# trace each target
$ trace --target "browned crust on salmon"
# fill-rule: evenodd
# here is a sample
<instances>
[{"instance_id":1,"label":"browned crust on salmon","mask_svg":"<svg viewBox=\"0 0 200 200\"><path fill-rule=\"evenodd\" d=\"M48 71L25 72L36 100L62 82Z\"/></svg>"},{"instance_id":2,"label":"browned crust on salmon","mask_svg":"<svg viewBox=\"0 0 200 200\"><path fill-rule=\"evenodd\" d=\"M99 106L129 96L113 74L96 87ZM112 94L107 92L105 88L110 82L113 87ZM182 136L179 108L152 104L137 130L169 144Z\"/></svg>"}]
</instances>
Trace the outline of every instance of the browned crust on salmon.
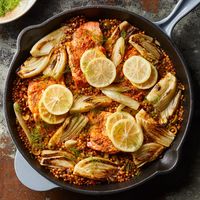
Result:
<instances>
[{"instance_id":1,"label":"browned crust on salmon","mask_svg":"<svg viewBox=\"0 0 200 200\"><path fill-rule=\"evenodd\" d=\"M113 145L111 141L108 137L105 130L105 124L107 117L111 114L108 112L101 112L101 114L100 114L96 117L94 125L92 125L89 131L90 136L90 140L87 144L87 146L95 150L103 152L110 154L114 154L120 151L113 146Z\"/></svg>"}]
</instances>

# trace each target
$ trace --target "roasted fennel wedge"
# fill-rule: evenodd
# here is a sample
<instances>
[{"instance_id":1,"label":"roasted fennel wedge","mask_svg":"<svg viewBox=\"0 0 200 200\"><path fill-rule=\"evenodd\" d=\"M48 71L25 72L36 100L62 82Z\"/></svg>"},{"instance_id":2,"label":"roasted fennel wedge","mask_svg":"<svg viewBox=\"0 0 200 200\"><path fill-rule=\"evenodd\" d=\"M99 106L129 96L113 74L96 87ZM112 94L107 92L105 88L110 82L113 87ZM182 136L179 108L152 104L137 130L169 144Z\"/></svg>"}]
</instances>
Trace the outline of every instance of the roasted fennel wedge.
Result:
<instances>
[{"instance_id":1,"label":"roasted fennel wedge","mask_svg":"<svg viewBox=\"0 0 200 200\"><path fill-rule=\"evenodd\" d=\"M131 90L131 87L124 86L119 84L112 84L112 85L102 88L102 90L105 90L119 92L126 92Z\"/></svg>"},{"instance_id":2,"label":"roasted fennel wedge","mask_svg":"<svg viewBox=\"0 0 200 200\"><path fill-rule=\"evenodd\" d=\"M112 177L116 175L117 171L117 165L109 160L104 158L96 157L88 157L90 158L86 158L80 161L75 165L73 173L80 176L95 180L107 180L112 179Z\"/></svg>"},{"instance_id":3,"label":"roasted fennel wedge","mask_svg":"<svg viewBox=\"0 0 200 200\"><path fill-rule=\"evenodd\" d=\"M51 148L55 147L58 143L68 141L66 140L76 139L82 130L86 125L88 121L88 119L86 116L79 114L77 115L72 117L68 117L64 122L61 127L58 128L58 129L53 135L50 139L48 145L49 148Z\"/></svg>"},{"instance_id":4,"label":"roasted fennel wedge","mask_svg":"<svg viewBox=\"0 0 200 200\"><path fill-rule=\"evenodd\" d=\"M52 168L72 168L72 170L75 164L75 161L76 159L72 153L66 151L54 150L44 150L41 152L41 156L40 163L41 165L46 166Z\"/></svg>"},{"instance_id":5,"label":"roasted fennel wedge","mask_svg":"<svg viewBox=\"0 0 200 200\"><path fill-rule=\"evenodd\" d=\"M125 41L123 37L120 37L116 42L113 48L111 59L115 65L117 67L122 61L124 56L125 50Z\"/></svg>"},{"instance_id":6,"label":"roasted fennel wedge","mask_svg":"<svg viewBox=\"0 0 200 200\"><path fill-rule=\"evenodd\" d=\"M55 49L51 54L50 59L49 57L49 62L46 68L43 72L44 75L47 76L53 77L55 79L60 79L63 74L63 73L65 70L67 62L67 54L65 49L63 48L58 48L60 49Z\"/></svg>"},{"instance_id":7,"label":"roasted fennel wedge","mask_svg":"<svg viewBox=\"0 0 200 200\"><path fill-rule=\"evenodd\" d=\"M153 105L156 110L161 112L162 111L166 108L174 96L176 91L177 81L176 77L172 74L171 73L167 73L164 78L161 79L152 89L146 97L147 100Z\"/></svg>"},{"instance_id":8,"label":"roasted fennel wedge","mask_svg":"<svg viewBox=\"0 0 200 200\"><path fill-rule=\"evenodd\" d=\"M39 57L37 58L33 57L29 57L20 67L18 72L16 73L22 78L30 78L40 74L47 66L49 62L49 58L51 58L48 56L42 56L44 57Z\"/></svg>"},{"instance_id":9,"label":"roasted fennel wedge","mask_svg":"<svg viewBox=\"0 0 200 200\"><path fill-rule=\"evenodd\" d=\"M144 135L148 136L147 137L152 139L153 141L166 147L169 147L173 140L174 140L175 136L175 135L166 128L161 125L150 116L145 110L141 109L136 115L136 119L137 123L141 125L142 128L143 126L144 131Z\"/></svg>"},{"instance_id":10,"label":"roasted fennel wedge","mask_svg":"<svg viewBox=\"0 0 200 200\"><path fill-rule=\"evenodd\" d=\"M75 100L70 110L71 113L80 113L87 112L97 107L102 106L108 106L112 101L111 99L105 96L86 96L82 95L84 96L78 96Z\"/></svg>"},{"instance_id":11,"label":"roasted fennel wedge","mask_svg":"<svg viewBox=\"0 0 200 200\"><path fill-rule=\"evenodd\" d=\"M27 125L24 119L23 118L22 113L21 115L21 110L20 106L16 101L13 105L14 111L17 119L25 134L30 144L32 144L31 134L30 130L29 130Z\"/></svg>"},{"instance_id":12,"label":"roasted fennel wedge","mask_svg":"<svg viewBox=\"0 0 200 200\"><path fill-rule=\"evenodd\" d=\"M105 89L102 89L102 93L106 95L108 97L114 100L115 101L120 103L126 106L131 108L132 109L137 110L139 108L140 104L139 102L133 99L132 98L118 92Z\"/></svg>"},{"instance_id":13,"label":"roasted fennel wedge","mask_svg":"<svg viewBox=\"0 0 200 200\"><path fill-rule=\"evenodd\" d=\"M141 167L142 166L148 162L150 162L154 160L161 154L164 149L164 146L156 143L147 143L143 145L142 146L142 147L137 151L132 154L133 155L133 159L134 163L137 167Z\"/></svg>"},{"instance_id":14,"label":"roasted fennel wedge","mask_svg":"<svg viewBox=\"0 0 200 200\"><path fill-rule=\"evenodd\" d=\"M41 134L40 133L40 126L35 126L34 128L30 129L29 130L28 126L25 121L23 117L24 117L21 112L21 110L20 106L16 101L13 105L14 111L18 122L24 132L26 137L28 141L28 145L30 146L31 152L35 155L39 155L41 150L42 148L43 150L42 139L43 139Z\"/></svg>"},{"instance_id":15,"label":"roasted fennel wedge","mask_svg":"<svg viewBox=\"0 0 200 200\"><path fill-rule=\"evenodd\" d=\"M50 33L38 41L32 48L30 52L32 56L36 57L48 55L53 48L60 43L60 42L66 35L65 36L65 31L67 28L67 26L64 26Z\"/></svg>"},{"instance_id":16,"label":"roasted fennel wedge","mask_svg":"<svg viewBox=\"0 0 200 200\"><path fill-rule=\"evenodd\" d=\"M137 28L136 28L126 21L123 21L123 22L119 24L115 30L114 30L112 34L105 43L105 47L108 53L108 55L112 56L113 58L114 53L114 51L113 53L114 48L117 48L120 49L116 46L118 46L117 41L119 42L118 40L121 36L126 41L129 36L135 32L136 30L137 32ZM120 39L121 41L123 40L121 39ZM118 59L121 60L121 59L122 58Z\"/></svg>"},{"instance_id":17,"label":"roasted fennel wedge","mask_svg":"<svg viewBox=\"0 0 200 200\"><path fill-rule=\"evenodd\" d=\"M147 35L140 33L136 33L138 34L131 35L130 39L129 37L129 42L143 57L154 64L158 63L159 61L162 57L162 51L161 51L158 43L151 37Z\"/></svg>"},{"instance_id":18,"label":"roasted fennel wedge","mask_svg":"<svg viewBox=\"0 0 200 200\"><path fill-rule=\"evenodd\" d=\"M166 109L161 112L160 115L159 123L162 124L166 124L168 121L169 117L173 115L173 114L176 110L178 107L180 101L181 95L181 91L178 91L178 92L174 98L173 98L169 104Z\"/></svg>"}]
</instances>

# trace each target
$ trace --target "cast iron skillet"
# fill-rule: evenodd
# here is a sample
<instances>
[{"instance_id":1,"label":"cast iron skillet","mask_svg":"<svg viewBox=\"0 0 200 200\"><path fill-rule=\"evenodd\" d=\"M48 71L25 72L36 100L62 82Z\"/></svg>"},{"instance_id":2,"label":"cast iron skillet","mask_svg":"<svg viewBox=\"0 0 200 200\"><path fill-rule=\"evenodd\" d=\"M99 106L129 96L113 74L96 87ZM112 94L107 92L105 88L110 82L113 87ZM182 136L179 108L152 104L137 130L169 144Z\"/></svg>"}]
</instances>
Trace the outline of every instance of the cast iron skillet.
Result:
<instances>
[{"instance_id":1,"label":"cast iron skillet","mask_svg":"<svg viewBox=\"0 0 200 200\"><path fill-rule=\"evenodd\" d=\"M168 36L156 25L142 17L123 9L107 6L94 6L92 7L87 7L77 8L69 11L65 11L49 19L41 24L25 28L20 34L17 41L17 52L12 60L6 81L4 96L4 106L5 116L8 128L13 140L21 154L36 171L59 187L76 192L88 194L100 195L101 194L109 194L127 190L135 187L145 182L156 175L172 170L178 161L181 143L182 144L186 134L189 130L189 125L191 120L193 103L191 80L186 66L178 50ZM175 66L177 71L177 77L186 86L184 108L185 112L182 127L170 148L165 152L162 158L155 161L143 168L141 175L138 176L126 182L111 184L104 184L93 186L80 186L69 184L57 179L43 168L38 163L28 152L23 143L18 136L16 130L15 115L13 109L13 103L11 98L12 94L12 85L16 75L16 70L25 60L28 56L30 50L34 43L47 34L59 27L59 25L67 19L78 15L85 15L90 20L96 20L99 18L117 18L121 20L126 20L142 30L145 30L146 34L156 38L161 43L161 47L167 52ZM162 21L156 24L161 25L166 29L172 29L174 25L180 18L191 10L198 4L200 0L191 0L189 5L188 2L180 0L172 15Z\"/></svg>"}]
</instances>

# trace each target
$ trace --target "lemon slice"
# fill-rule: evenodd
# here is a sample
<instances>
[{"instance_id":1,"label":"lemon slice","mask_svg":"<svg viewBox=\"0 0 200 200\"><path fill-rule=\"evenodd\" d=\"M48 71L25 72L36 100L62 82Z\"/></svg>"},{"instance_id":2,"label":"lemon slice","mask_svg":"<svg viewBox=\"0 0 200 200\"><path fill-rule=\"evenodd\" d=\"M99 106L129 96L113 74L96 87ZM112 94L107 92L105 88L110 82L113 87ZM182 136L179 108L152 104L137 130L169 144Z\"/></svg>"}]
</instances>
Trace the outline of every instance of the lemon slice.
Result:
<instances>
[{"instance_id":1,"label":"lemon slice","mask_svg":"<svg viewBox=\"0 0 200 200\"><path fill-rule=\"evenodd\" d=\"M114 125L111 132L110 138L114 146L118 149L124 152L134 152L138 150L142 145L143 141L143 133L141 127L135 122L129 119L122 119L117 122Z\"/></svg>"},{"instance_id":2,"label":"lemon slice","mask_svg":"<svg viewBox=\"0 0 200 200\"><path fill-rule=\"evenodd\" d=\"M39 114L42 120L49 124L57 124L61 123L65 120L66 116L66 114L62 115L54 115L48 112L48 111L45 107L42 101L43 100L40 100L39 105Z\"/></svg>"},{"instance_id":3,"label":"lemon slice","mask_svg":"<svg viewBox=\"0 0 200 200\"><path fill-rule=\"evenodd\" d=\"M94 49L90 49L84 52L80 60L80 66L83 73L84 73L88 64L92 59L101 57L105 57L105 56L99 49L93 48Z\"/></svg>"},{"instance_id":4,"label":"lemon slice","mask_svg":"<svg viewBox=\"0 0 200 200\"><path fill-rule=\"evenodd\" d=\"M73 96L70 90L64 86L59 84L54 84L47 87L43 94L42 101L45 107L48 111L50 113L56 115L62 115L68 112L73 102Z\"/></svg>"},{"instance_id":5,"label":"lemon slice","mask_svg":"<svg viewBox=\"0 0 200 200\"><path fill-rule=\"evenodd\" d=\"M128 119L135 122L135 121L134 117L130 114L129 113L120 111L121 112L116 112L108 116L106 122L105 127L106 125L106 132L108 137L110 138L110 136L112 128L116 122L117 122L122 119Z\"/></svg>"},{"instance_id":6,"label":"lemon slice","mask_svg":"<svg viewBox=\"0 0 200 200\"><path fill-rule=\"evenodd\" d=\"M147 60L140 56L133 56L126 60L123 66L123 72L125 76L129 81L134 83L139 84L143 83L149 79L151 74L151 65Z\"/></svg>"},{"instance_id":7,"label":"lemon slice","mask_svg":"<svg viewBox=\"0 0 200 200\"><path fill-rule=\"evenodd\" d=\"M146 82L139 84L133 83L132 81L132 84L136 87L140 89L148 89L152 87L156 84L158 77L158 73L156 68L152 65L151 66L151 73L150 77Z\"/></svg>"},{"instance_id":8,"label":"lemon slice","mask_svg":"<svg viewBox=\"0 0 200 200\"><path fill-rule=\"evenodd\" d=\"M87 66L85 73L85 76L87 81L91 86L99 88L101 87L105 87L109 85L115 80L116 74L116 68L113 62L110 60L104 57L99 57L101 58L94 58L92 61L91 60Z\"/></svg>"}]
</instances>

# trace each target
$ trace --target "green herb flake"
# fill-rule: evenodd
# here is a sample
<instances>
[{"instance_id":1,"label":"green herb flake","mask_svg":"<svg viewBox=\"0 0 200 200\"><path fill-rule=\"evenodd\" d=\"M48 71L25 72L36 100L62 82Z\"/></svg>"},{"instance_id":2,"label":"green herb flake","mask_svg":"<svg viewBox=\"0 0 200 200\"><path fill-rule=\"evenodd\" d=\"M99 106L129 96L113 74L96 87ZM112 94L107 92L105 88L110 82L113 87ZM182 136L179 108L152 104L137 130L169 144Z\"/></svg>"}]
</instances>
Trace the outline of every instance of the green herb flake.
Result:
<instances>
[{"instance_id":1,"label":"green herb flake","mask_svg":"<svg viewBox=\"0 0 200 200\"><path fill-rule=\"evenodd\" d=\"M41 128L40 126L36 126L32 131L30 136L31 140L32 146L38 149L43 149L44 146L43 142L43 138L40 132L40 128Z\"/></svg>"},{"instance_id":2,"label":"green herb flake","mask_svg":"<svg viewBox=\"0 0 200 200\"><path fill-rule=\"evenodd\" d=\"M102 42L103 44L107 41L107 37L103 36Z\"/></svg>"},{"instance_id":3,"label":"green herb flake","mask_svg":"<svg viewBox=\"0 0 200 200\"><path fill-rule=\"evenodd\" d=\"M70 161L75 161L77 159L72 157L71 158L67 156L63 155L63 157Z\"/></svg>"},{"instance_id":4,"label":"green herb flake","mask_svg":"<svg viewBox=\"0 0 200 200\"><path fill-rule=\"evenodd\" d=\"M21 113L21 108L19 104L20 103L16 103L15 107L15 111L19 113Z\"/></svg>"},{"instance_id":5,"label":"green herb flake","mask_svg":"<svg viewBox=\"0 0 200 200\"><path fill-rule=\"evenodd\" d=\"M125 167L125 171L129 172L130 171L133 169L133 164L131 162L127 162L126 166Z\"/></svg>"},{"instance_id":6,"label":"green herb flake","mask_svg":"<svg viewBox=\"0 0 200 200\"><path fill-rule=\"evenodd\" d=\"M20 0L0 0L0 17L3 16L8 12L12 10L19 4Z\"/></svg>"},{"instance_id":7,"label":"green herb flake","mask_svg":"<svg viewBox=\"0 0 200 200\"><path fill-rule=\"evenodd\" d=\"M68 149L73 152L76 158L77 157L80 155L80 152L81 154L80 150L76 149L75 147L72 147Z\"/></svg>"},{"instance_id":8,"label":"green herb flake","mask_svg":"<svg viewBox=\"0 0 200 200\"><path fill-rule=\"evenodd\" d=\"M67 66L64 72L63 73L63 74L71 72L71 68L70 70L69 66Z\"/></svg>"},{"instance_id":9,"label":"green herb flake","mask_svg":"<svg viewBox=\"0 0 200 200\"><path fill-rule=\"evenodd\" d=\"M125 30L122 30L121 34L121 38L122 36L125 40L127 34Z\"/></svg>"}]
</instances>

